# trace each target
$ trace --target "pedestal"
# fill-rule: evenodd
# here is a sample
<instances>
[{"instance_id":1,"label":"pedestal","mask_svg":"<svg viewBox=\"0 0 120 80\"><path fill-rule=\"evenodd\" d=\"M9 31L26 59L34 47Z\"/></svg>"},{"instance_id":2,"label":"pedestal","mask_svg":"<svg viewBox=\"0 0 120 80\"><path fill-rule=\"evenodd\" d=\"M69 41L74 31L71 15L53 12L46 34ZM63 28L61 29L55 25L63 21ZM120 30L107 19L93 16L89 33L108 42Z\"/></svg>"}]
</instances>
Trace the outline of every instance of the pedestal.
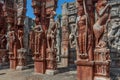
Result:
<instances>
[{"instance_id":1,"label":"pedestal","mask_svg":"<svg viewBox=\"0 0 120 80\"><path fill-rule=\"evenodd\" d=\"M10 69L16 69L17 63L17 58L15 58L13 52L9 52L10 65Z\"/></svg>"},{"instance_id":2,"label":"pedestal","mask_svg":"<svg viewBox=\"0 0 120 80\"><path fill-rule=\"evenodd\" d=\"M46 69L45 62L45 60L40 59L42 60L38 59L40 60L34 59L34 69L35 73L39 73L44 74Z\"/></svg>"},{"instance_id":3,"label":"pedestal","mask_svg":"<svg viewBox=\"0 0 120 80\"><path fill-rule=\"evenodd\" d=\"M90 61L77 61L77 72L78 70L77 75L77 80L93 80L93 75L94 77L93 72L93 68L94 62Z\"/></svg>"},{"instance_id":4,"label":"pedestal","mask_svg":"<svg viewBox=\"0 0 120 80\"><path fill-rule=\"evenodd\" d=\"M54 49L55 50L47 49L47 55L46 59L47 63L47 67L46 74L52 75L56 74L57 70L56 71L57 66L56 57L56 50Z\"/></svg>"},{"instance_id":5,"label":"pedestal","mask_svg":"<svg viewBox=\"0 0 120 80\"><path fill-rule=\"evenodd\" d=\"M103 77L97 76L99 77L94 77L94 80L112 80L108 77Z\"/></svg>"},{"instance_id":6,"label":"pedestal","mask_svg":"<svg viewBox=\"0 0 120 80\"><path fill-rule=\"evenodd\" d=\"M58 70L53 70L47 69L46 72L46 74L50 75L54 75L58 73Z\"/></svg>"},{"instance_id":7,"label":"pedestal","mask_svg":"<svg viewBox=\"0 0 120 80\"><path fill-rule=\"evenodd\" d=\"M63 55L59 56L61 57L61 63L62 67L68 67L69 66L68 61L68 55Z\"/></svg>"},{"instance_id":8,"label":"pedestal","mask_svg":"<svg viewBox=\"0 0 120 80\"><path fill-rule=\"evenodd\" d=\"M22 70L26 68L25 65L26 67L26 51L27 53L26 49L23 48L19 49L18 49L17 53L18 51L18 63L16 69L17 70Z\"/></svg>"},{"instance_id":9,"label":"pedestal","mask_svg":"<svg viewBox=\"0 0 120 80\"><path fill-rule=\"evenodd\" d=\"M34 61L34 69L35 73L39 74L37 73L44 74L46 69L46 65L45 58L43 57L44 56L39 53L40 52L35 52L34 55L33 59Z\"/></svg>"},{"instance_id":10,"label":"pedestal","mask_svg":"<svg viewBox=\"0 0 120 80\"><path fill-rule=\"evenodd\" d=\"M16 69L17 63L17 59L10 59L10 69Z\"/></svg>"},{"instance_id":11,"label":"pedestal","mask_svg":"<svg viewBox=\"0 0 120 80\"><path fill-rule=\"evenodd\" d=\"M103 48L96 48L94 52L94 63L95 61L94 70L94 80L110 80L110 50L105 47Z\"/></svg>"}]
</instances>

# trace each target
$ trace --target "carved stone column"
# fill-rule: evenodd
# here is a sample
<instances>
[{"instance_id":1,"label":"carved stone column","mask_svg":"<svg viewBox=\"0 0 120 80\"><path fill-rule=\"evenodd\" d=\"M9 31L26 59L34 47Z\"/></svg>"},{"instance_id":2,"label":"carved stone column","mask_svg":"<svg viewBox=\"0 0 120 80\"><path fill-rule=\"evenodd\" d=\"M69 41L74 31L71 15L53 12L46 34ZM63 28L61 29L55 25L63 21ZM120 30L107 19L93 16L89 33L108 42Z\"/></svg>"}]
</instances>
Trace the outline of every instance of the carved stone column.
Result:
<instances>
[{"instance_id":1,"label":"carved stone column","mask_svg":"<svg viewBox=\"0 0 120 80\"><path fill-rule=\"evenodd\" d=\"M102 0L98 0L95 7L96 11L95 15L96 14L97 15L95 24L93 25L93 29L95 37L95 41L96 41L95 45L94 54L94 64L95 62L94 69L94 80L99 80L97 79L102 80L110 80L110 48L109 50L107 42L108 40L107 41L108 37L107 39L108 32L107 27L111 17L109 13L111 12L109 12L110 10L110 5L107 4L107 0L101 1Z\"/></svg>"},{"instance_id":2,"label":"carved stone column","mask_svg":"<svg viewBox=\"0 0 120 80\"><path fill-rule=\"evenodd\" d=\"M46 13L48 14L46 14L48 17L49 23L48 27L49 25L47 32L47 38L46 36L47 40L47 44L46 55L46 60L47 64L46 68L47 66L46 74L52 75L56 74L57 70L56 72L57 64L56 59L57 53L57 49L55 45L56 45L56 37L57 31L56 33L57 29L57 25L55 24L58 24L54 21L54 17L56 13L55 12L56 7L57 3L56 5L57 1L55 0L46 0Z\"/></svg>"},{"instance_id":3,"label":"carved stone column","mask_svg":"<svg viewBox=\"0 0 120 80\"><path fill-rule=\"evenodd\" d=\"M63 8L62 13L62 37L61 50L61 57L60 55L61 59L61 63L62 67L68 67L69 64L68 63L69 58L68 60L69 56L69 35L68 22L68 15L67 17L68 13L67 8L67 3L66 3L62 5L62 10Z\"/></svg>"},{"instance_id":4,"label":"carved stone column","mask_svg":"<svg viewBox=\"0 0 120 80\"><path fill-rule=\"evenodd\" d=\"M17 12L16 16L17 22L16 21L17 29L17 36L18 40L17 45L18 43L17 47L18 46L17 52L17 56L18 62L16 69L19 70L23 70L25 68L26 62L26 56L27 52L25 48L24 47L24 27L23 29L24 25L24 21L26 12L26 0L20 0L16 2L16 6L17 6L16 10Z\"/></svg>"},{"instance_id":5,"label":"carved stone column","mask_svg":"<svg viewBox=\"0 0 120 80\"><path fill-rule=\"evenodd\" d=\"M57 19L56 23L58 27L57 28L56 41L57 54L57 63L60 63L61 61L60 57L61 53L61 32L62 34L61 29L62 31L61 26L61 17L57 18Z\"/></svg>"},{"instance_id":6,"label":"carved stone column","mask_svg":"<svg viewBox=\"0 0 120 80\"><path fill-rule=\"evenodd\" d=\"M46 51L46 43L45 28L46 30L45 21L45 7L44 9L46 2L45 4L45 0L44 1L40 0L42 1L35 0L32 0L32 6L34 10L34 13L36 17L35 22L36 23L33 33L30 35L34 35L34 36L30 36L33 38L34 37L34 39L33 41L31 38L31 42L30 42L33 53L34 66L35 66L34 70L36 73L40 73L44 74L46 70L46 63L45 59Z\"/></svg>"},{"instance_id":7,"label":"carved stone column","mask_svg":"<svg viewBox=\"0 0 120 80\"><path fill-rule=\"evenodd\" d=\"M14 8L15 7L14 4L14 0L6 0L3 8L4 14L7 24L7 28L8 34L7 32L8 41L7 45L9 52L10 65L10 69L16 69L17 63L17 48L15 39L16 37L15 38L16 35L14 30L15 30L14 26L15 22L14 23L15 19L15 15L16 11Z\"/></svg>"},{"instance_id":8,"label":"carved stone column","mask_svg":"<svg viewBox=\"0 0 120 80\"><path fill-rule=\"evenodd\" d=\"M93 7L92 0L77 0L78 2L77 8L78 10L78 14L77 23L76 23L78 27L77 26L78 30L77 46L77 62L76 60L77 68L77 80L93 80L94 75L93 72L94 61L93 60L93 46L94 48L93 43L93 32L92 28L93 24L92 23L94 19L95 18L91 16L91 13L94 14L93 11Z\"/></svg>"}]
</instances>

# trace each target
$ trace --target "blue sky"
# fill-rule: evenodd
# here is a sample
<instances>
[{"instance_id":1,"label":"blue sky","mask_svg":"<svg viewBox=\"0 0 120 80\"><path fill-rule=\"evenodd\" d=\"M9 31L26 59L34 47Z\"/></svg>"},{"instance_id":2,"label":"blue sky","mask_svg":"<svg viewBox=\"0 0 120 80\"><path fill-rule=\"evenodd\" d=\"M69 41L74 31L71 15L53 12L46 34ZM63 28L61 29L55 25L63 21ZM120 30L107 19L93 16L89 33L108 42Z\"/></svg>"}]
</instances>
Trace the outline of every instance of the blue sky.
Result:
<instances>
[{"instance_id":1,"label":"blue sky","mask_svg":"<svg viewBox=\"0 0 120 80\"><path fill-rule=\"evenodd\" d=\"M32 0L27 0L27 11L26 15L32 18L35 18L34 13L33 15L33 10L31 6ZM62 9L61 11L61 5L65 2L74 2L76 0L58 0L58 6L56 10L57 15L58 14L61 14Z\"/></svg>"}]
</instances>

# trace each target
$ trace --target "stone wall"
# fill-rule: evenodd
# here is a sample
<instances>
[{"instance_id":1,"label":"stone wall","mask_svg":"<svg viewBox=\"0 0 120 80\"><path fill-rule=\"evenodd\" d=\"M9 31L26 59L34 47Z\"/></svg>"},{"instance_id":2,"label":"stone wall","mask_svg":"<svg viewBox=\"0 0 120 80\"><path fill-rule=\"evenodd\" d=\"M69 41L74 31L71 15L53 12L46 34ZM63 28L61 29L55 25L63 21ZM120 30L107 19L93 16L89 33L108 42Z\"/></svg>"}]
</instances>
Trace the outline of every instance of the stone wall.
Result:
<instances>
[{"instance_id":1,"label":"stone wall","mask_svg":"<svg viewBox=\"0 0 120 80\"><path fill-rule=\"evenodd\" d=\"M111 54L111 74L118 75L119 74L120 76L119 72L120 64L120 0L110 0L109 3L111 6L111 10L110 14L111 12L111 17L110 24L108 26L108 42Z\"/></svg>"}]
</instances>

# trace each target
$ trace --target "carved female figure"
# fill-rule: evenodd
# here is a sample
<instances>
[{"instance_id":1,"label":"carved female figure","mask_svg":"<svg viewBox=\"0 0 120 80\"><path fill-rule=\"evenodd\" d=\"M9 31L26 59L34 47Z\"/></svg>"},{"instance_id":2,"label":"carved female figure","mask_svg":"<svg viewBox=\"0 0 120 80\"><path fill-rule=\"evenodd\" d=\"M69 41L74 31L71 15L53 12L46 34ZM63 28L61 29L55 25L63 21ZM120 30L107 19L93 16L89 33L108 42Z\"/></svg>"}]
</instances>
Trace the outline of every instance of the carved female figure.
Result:
<instances>
[{"instance_id":1,"label":"carved female figure","mask_svg":"<svg viewBox=\"0 0 120 80\"><path fill-rule=\"evenodd\" d=\"M22 28L21 27L18 31L18 37L20 44L20 48L24 48L23 43L23 37L24 33Z\"/></svg>"},{"instance_id":2,"label":"carved female figure","mask_svg":"<svg viewBox=\"0 0 120 80\"><path fill-rule=\"evenodd\" d=\"M54 22L54 18L55 12L53 11L52 10L50 18L50 22L47 34L47 44L48 48L53 50L55 45L56 34L57 28L55 20Z\"/></svg>"},{"instance_id":3,"label":"carved female figure","mask_svg":"<svg viewBox=\"0 0 120 80\"><path fill-rule=\"evenodd\" d=\"M92 36L90 26L91 25L87 26L88 25L86 21L87 17L87 15L85 15L83 5L82 5L78 7L78 13L79 17L77 19L78 33L78 45L79 49L80 57L84 59L88 58L89 54L89 52L92 42Z\"/></svg>"},{"instance_id":4,"label":"carved female figure","mask_svg":"<svg viewBox=\"0 0 120 80\"><path fill-rule=\"evenodd\" d=\"M8 33L8 47L9 45L8 49L9 47L9 52L13 52L14 50L14 49L15 37L16 39L14 30L10 30Z\"/></svg>"},{"instance_id":5,"label":"carved female figure","mask_svg":"<svg viewBox=\"0 0 120 80\"><path fill-rule=\"evenodd\" d=\"M35 35L35 52L41 53L40 52L41 49L40 49L42 45L41 42L42 44L42 39L43 33L42 35L43 31L42 26L41 25L38 19L38 21L37 21L36 19L36 25L34 29Z\"/></svg>"}]
</instances>

